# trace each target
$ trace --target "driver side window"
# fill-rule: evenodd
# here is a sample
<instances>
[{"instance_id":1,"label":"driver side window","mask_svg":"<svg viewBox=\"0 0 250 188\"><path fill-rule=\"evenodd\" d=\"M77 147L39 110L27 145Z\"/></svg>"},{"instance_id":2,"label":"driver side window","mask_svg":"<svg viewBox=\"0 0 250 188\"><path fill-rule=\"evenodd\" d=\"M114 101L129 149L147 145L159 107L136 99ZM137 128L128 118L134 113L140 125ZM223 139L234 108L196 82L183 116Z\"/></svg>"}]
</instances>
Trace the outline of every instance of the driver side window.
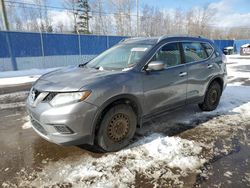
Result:
<instances>
[{"instance_id":1,"label":"driver side window","mask_svg":"<svg viewBox=\"0 0 250 188\"><path fill-rule=\"evenodd\" d=\"M175 66L181 64L181 58L180 51L178 43L169 43L160 48L154 56L152 60L153 61L160 61L164 63L165 64L165 68Z\"/></svg>"}]
</instances>

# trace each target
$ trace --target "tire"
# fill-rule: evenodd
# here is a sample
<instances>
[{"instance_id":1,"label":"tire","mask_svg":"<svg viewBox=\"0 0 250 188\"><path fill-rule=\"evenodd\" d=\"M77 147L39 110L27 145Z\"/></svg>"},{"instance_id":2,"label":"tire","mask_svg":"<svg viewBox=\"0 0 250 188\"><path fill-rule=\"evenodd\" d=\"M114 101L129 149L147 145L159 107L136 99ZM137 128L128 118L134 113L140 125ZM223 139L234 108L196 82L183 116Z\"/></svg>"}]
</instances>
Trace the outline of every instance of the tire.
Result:
<instances>
[{"instance_id":1,"label":"tire","mask_svg":"<svg viewBox=\"0 0 250 188\"><path fill-rule=\"evenodd\" d=\"M206 111L211 111L216 109L219 103L222 91L220 84L217 81L213 81L209 86L206 92L205 97L203 103L201 103L197 106L199 106L201 110Z\"/></svg>"},{"instance_id":2,"label":"tire","mask_svg":"<svg viewBox=\"0 0 250 188\"><path fill-rule=\"evenodd\" d=\"M102 148L103 150L108 152L117 151L123 148L128 145L130 141L133 137L135 133L136 129L137 121L137 117L131 106L123 104L120 104L113 107L107 111L102 120L97 134L97 142L98 146Z\"/></svg>"}]
</instances>

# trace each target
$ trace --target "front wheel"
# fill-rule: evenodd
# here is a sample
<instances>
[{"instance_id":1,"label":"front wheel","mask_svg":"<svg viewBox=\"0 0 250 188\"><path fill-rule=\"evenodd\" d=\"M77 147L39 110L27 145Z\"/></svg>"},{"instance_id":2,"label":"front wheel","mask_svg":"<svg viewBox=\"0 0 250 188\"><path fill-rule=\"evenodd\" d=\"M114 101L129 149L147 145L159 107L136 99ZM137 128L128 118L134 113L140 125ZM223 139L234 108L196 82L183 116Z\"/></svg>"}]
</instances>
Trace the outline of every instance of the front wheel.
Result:
<instances>
[{"instance_id":1,"label":"front wheel","mask_svg":"<svg viewBox=\"0 0 250 188\"><path fill-rule=\"evenodd\" d=\"M203 103L200 103L199 106L201 110L206 111L211 111L216 109L219 103L222 91L220 84L218 82L214 81L215 82L212 82L208 88L207 93L206 91L205 97Z\"/></svg>"},{"instance_id":2,"label":"front wheel","mask_svg":"<svg viewBox=\"0 0 250 188\"><path fill-rule=\"evenodd\" d=\"M137 117L133 110L131 106L123 104L120 104L115 106L108 110L101 121L97 136L97 142L98 144L103 150L108 151L116 151L121 149L128 145L130 140L132 139L135 133L136 129L137 121Z\"/></svg>"}]
</instances>

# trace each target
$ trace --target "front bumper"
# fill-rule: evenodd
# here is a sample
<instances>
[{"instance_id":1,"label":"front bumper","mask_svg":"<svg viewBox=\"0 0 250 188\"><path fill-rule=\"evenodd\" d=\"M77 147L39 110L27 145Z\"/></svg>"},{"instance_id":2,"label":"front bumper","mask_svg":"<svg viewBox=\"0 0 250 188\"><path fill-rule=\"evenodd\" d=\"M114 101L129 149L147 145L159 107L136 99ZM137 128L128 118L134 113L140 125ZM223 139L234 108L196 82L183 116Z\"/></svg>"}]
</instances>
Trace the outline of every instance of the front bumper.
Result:
<instances>
[{"instance_id":1,"label":"front bumper","mask_svg":"<svg viewBox=\"0 0 250 188\"><path fill-rule=\"evenodd\" d=\"M93 130L94 126L93 124L95 115L97 111L97 106L85 102L81 102L73 104L63 106L59 107L53 107L48 103L40 103L35 107L31 106L27 100L26 104L27 106L27 110L30 116L33 129L42 137L47 140L54 143L62 145L72 145L89 144L93 144L93 137L94 139ZM69 131L66 133L61 130L63 129L58 129L58 127Z\"/></svg>"}]
</instances>

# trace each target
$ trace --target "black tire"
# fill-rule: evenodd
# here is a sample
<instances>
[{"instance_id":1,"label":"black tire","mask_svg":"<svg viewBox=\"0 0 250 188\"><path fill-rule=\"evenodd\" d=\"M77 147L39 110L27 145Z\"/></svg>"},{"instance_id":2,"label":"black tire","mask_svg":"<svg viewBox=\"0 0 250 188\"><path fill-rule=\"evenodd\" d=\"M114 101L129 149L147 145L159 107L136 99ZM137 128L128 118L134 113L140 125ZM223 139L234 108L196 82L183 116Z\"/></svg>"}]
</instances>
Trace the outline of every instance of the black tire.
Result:
<instances>
[{"instance_id":1,"label":"black tire","mask_svg":"<svg viewBox=\"0 0 250 188\"><path fill-rule=\"evenodd\" d=\"M219 103L222 91L220 84L217 81L213 81L209 86L206 92L205 97L203 103L201 103L197 106L199 106L201 110L206 111L211 111L216 109Z\"/></svg>"},{"instance_id":2,"label":"black tire","mask_svg":"<svg viewBox=\"0 0 250 188\"><path fill-rule=\"evenodd\" d=\"M130 141L133 137L135 133L136 129L137 121L137 117L131 106L124 104L120 104L113 107L107 111L102 120L97 134L97 144L105 151L111 152L112 151L117 151L123 148L128 145Z\"/></svg>"}]
</instances>

